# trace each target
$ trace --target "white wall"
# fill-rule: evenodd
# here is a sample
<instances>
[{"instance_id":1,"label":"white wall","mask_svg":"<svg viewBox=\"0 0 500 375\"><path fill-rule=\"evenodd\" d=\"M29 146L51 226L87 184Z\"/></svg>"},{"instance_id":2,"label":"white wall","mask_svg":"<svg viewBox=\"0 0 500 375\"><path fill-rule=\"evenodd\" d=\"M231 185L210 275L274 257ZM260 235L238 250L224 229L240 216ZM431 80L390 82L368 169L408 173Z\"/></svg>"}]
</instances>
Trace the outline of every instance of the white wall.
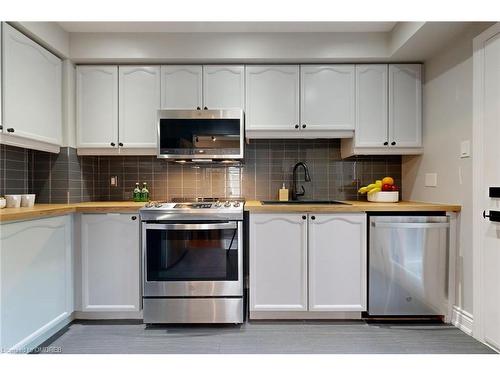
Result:
<instances>
[{"instance_id":1,"label":"white wall","mask_svg":"<svg viewBox=\"0 0 500 375\"><path fill-rule=\"evenodd\" d=\"M472 90L473 76L472 39L490 25L476 24L470 26L438 54L425 62L425 68L423 94L423 133L424 155L403 157L403 193L406 200L462 204L461 216L458 270L457 306L473 314L472 280L472 158L460 159L460 143L464 140L472 140L472 120L473 106ZM425 173L438 173L438 187L424 187Z\"/></svg>"},{"instance_id":2,"label":"white wall","mask_svg":"<svg viewBox=\"0 0 500 375\"><path fill-rule=\"evenodd\" d=\"M71 147L76 148L76 72L75 65L69 60L64 60L62 66L62 133L63 147Z\"/></svg>"},{"instance_id":3,"label":"white wall","mask_svg":"<svg viewBox=\"0 0 500 375\"><path fill-rule=\"evenodd\" d=\"M219 62L291 62L346 61L377 61L387 59L388 54L389 34L384 32L371 33L216 33L87 33L70 33L70 58L77 63L88 62L110 63L137 62L141 61L171 63L179 62L183 63L196 62L212 63Z\"/></svg>"},{"instance_id":4,"label":"white wall","mask_svg":"<svg viewBox=\"0 0 500 375\"><path fill-rule=\"evenodd\" d=\"M55 22L12 22L13 26L17 28L30 37L62 58L65 58L69 57L70 43L69 33L63 29Z\"/></svg>"}]
</instances>

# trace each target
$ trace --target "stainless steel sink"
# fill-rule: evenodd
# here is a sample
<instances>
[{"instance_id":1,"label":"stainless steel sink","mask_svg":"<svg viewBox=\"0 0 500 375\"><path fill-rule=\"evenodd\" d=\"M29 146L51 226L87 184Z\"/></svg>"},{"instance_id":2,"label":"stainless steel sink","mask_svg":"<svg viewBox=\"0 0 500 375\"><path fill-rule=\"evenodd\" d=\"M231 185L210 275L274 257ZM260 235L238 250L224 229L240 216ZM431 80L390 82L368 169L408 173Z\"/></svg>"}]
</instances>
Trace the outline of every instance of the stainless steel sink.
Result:
<instances>
[{"instance_id":1,"label":"stainless steel sink","mask_svg":"<svg viewBox=\"0 0 500 375\"><path fill-rule=\"evenodd\" d=\"M342 201L328 200L306 200L284 201L272 200L268 200L266 201L262 201L260 202L264 205L290 205L288 204L297 205L313 205L317 204L334 205L351 205L350 203L340 202Z\"/></svg>"}]
</instances>

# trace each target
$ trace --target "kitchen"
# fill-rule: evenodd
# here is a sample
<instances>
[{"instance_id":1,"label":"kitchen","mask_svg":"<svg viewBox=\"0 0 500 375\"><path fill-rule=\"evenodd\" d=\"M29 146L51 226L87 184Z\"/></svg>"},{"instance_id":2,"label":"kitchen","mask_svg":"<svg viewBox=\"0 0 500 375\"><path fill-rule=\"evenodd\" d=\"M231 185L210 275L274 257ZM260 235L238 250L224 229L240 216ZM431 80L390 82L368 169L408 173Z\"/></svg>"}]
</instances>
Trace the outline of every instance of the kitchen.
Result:
<instances>
[{"instance_id":1,"label":"kitchen","mask_svg":"<svg viewBox=\"0 0 500 375\"><path fill-rule=\"evenodd\" d=\"M353 353L482 354L498 352L500 309L496 300L498 263L495 253L499 243L491 234L497 224L498 175L494 167L472 168L475 163L499 153L487 143L498 127L498 117L485 117L481 144L472 125L476 111L477 52L484 48L486 82L498 82L498 71L489 67L500 59L500 45L488 42L500 32L497 24L489 22L408 22L288 23L275 32L276 25L156 22L6 22L1 22L1 87L0 194L7 207L0 210L0 327L0 348L7 353L43 352L58 347L62 353L258 353ZM487 224L486 251L478 264L476 242ZM484 84L484 105L494 102L495 87Z\"/></svg>"}]
</instances>

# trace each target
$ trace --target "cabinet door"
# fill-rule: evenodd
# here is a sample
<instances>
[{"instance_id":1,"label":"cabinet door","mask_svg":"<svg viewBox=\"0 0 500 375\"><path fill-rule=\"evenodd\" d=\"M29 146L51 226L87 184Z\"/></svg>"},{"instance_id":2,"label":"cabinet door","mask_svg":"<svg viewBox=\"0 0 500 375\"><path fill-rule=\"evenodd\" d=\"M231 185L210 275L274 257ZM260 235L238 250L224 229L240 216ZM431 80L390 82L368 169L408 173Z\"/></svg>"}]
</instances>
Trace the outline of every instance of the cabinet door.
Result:
<instances>
[{"instance_id":1,"label":"cabinet door","mask_svg":"<svg viewBox=\"0 0 500 375\"><path fill-rule=\"evenodd\" d=\"M366 274L367 270L366 259L366 214L311 214L309 220L309 311L366 311Z\"/></svg>"},{"instance_id":2,"label":"cabinet door","mask_svg":"<svg viewBox=\"0 0 500 375\"><path fill-rule=\"evenodd\" d=\"M82 252L82 311L138 311L140 307L140 283L139 276L140 272L139 227L138 214L83 214L81 218Z\"/></svg>"},{"instance_id":3,"label":"cabinet door","mask_svg":"<svg viewBox=\"0 0 500 375\"><path fill-rule=\"evenodd\" d=\"M326 130L354 130L355 98L354 94L355 88L355 82L354 65L344 65L304 65L300 66L301 74L301 130L317 130L321 131Z\"/></svg>"},{"instance_id":4,"label":"cabinet door","mask_svg":"<svg viewBox=\"0 0 500 375\"><path fill-rule=\"evenodd\" d=\"M73 311L73 290L72 223L70 215L11 223L0 224L0 262L1 266L0 279L0 319L1 323L0 338L0 347L4 350L19 350L32 349L46 340L68 322Z\"/></svg>"},{"instance_id":5,"label":"cabinet door","mask_svg":"<svg viewBox=\"0 0 500 375\"><path fill-rule=\"evenodd\" d=\"M118 147L118 66L77 66L77 147L82 148L109 148Z\"/></svg>"},{"instance_id":6,"label":"cabinet door","mask_svg":"<svg viewBox=\"0 0 500 375\"><path fill-rule=\"evenodd\" d=\"M157 110L161 108L160 91L160 66L119 66L119 142L123 144L122 148L156 148L157 142Z\"/></svg>"},{"instance_id":7,"label":"cabinet door","mask_svg":"<svg viewBox=\"0 0 500 375\"><path fill-rule=\"evenodd\" d=\"M398 147L422 147L421 92L421 64L394 64L389 66L389 142L391 146Z\"/></svg>"},{"instance_id":8,"label":"cabinet door","mask_svg":"<svg viewBox=\"0 0 500 375\"><path fill-rule=\"evenodd\" d=\"M222 109L233 108L244 109L244 91L245 85L244 66L220 65L222 66L203 66L203 106L209 109Z\"/></svg>"},{"instance_id":9,"label":"cabinet door","mask_svg":"<svg viewBox=\"0 0 500 375\"><path fill-rule=\"evenodd\" d=\"M250 284L250 311L307 311L307 220L303 219L301 214L250 214L250 236L249 240L250 246L250 268L249 272Z\"/></svg>"},{"instance_id":10,"label":"cabinet door","mask_svg":"<svg viewBox=\"0 0 500 375\"><path fill-rule=\"evenodd\" d=\"M195 109L202 107L202 66L194 65L184 65L176 66L169 65L165 66L161 66L161 103L163 109Z\"/></svg>"},{"instance_id":11,"label":"cabinet door","mask_svg":"<svg viewBox=\"0 0 500 375\"><path fill-rule=\"evenodd\" d=\"M388 68L386 64L378 65L371 64L369 65L356 65L356 115L355 138L355 147L386 147L388 144L388 103L387 105L388 94L387 90L388 84L388 79L387 72Z\"/></svg>"},{"instance_id":12,"label":"cabinet door","mask_svg":"<svg viewBox=\"0 0 500 375\"><path fill-rule=\"evenodd\" d=\"M268 66L246 66L246 130L293 131L291 132L299 131L294 127L299 124L299 66L284 66L276 65Z\"/></svg>"},{"instance_id":13,"label":"cabinet door","mask_svg":"<svg viewBox=\"0 0 500 375\"><path fill-rule=\"evenodd\" d=\"M3 30L2 56L3 60L3 128L14 130L7 134L57 145L62 144L62 64L60 59L9 25L4 23Z\"/></svg>"}]
</instances>

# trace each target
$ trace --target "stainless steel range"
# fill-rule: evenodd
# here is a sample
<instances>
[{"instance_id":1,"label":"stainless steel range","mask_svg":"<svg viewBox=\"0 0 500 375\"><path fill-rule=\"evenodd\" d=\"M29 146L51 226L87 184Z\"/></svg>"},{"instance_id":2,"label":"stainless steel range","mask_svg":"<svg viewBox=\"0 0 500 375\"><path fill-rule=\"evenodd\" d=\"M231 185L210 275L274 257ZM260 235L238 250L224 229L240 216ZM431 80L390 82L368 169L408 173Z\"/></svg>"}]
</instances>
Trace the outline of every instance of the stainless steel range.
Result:
<instances>
[{"instance_id":1,"label":"stainless steel range","mask_svg":"<svg viewBox=\"0 0 500 375\"><path fill-rule=\"evenodd\" d=\"M160 203L152 201L140 210L142 234L143 294L144 323L243 323L243 202L237 200L223 202L213 199L206 199L202 201Z\"/></svg>"}]
</instances>

